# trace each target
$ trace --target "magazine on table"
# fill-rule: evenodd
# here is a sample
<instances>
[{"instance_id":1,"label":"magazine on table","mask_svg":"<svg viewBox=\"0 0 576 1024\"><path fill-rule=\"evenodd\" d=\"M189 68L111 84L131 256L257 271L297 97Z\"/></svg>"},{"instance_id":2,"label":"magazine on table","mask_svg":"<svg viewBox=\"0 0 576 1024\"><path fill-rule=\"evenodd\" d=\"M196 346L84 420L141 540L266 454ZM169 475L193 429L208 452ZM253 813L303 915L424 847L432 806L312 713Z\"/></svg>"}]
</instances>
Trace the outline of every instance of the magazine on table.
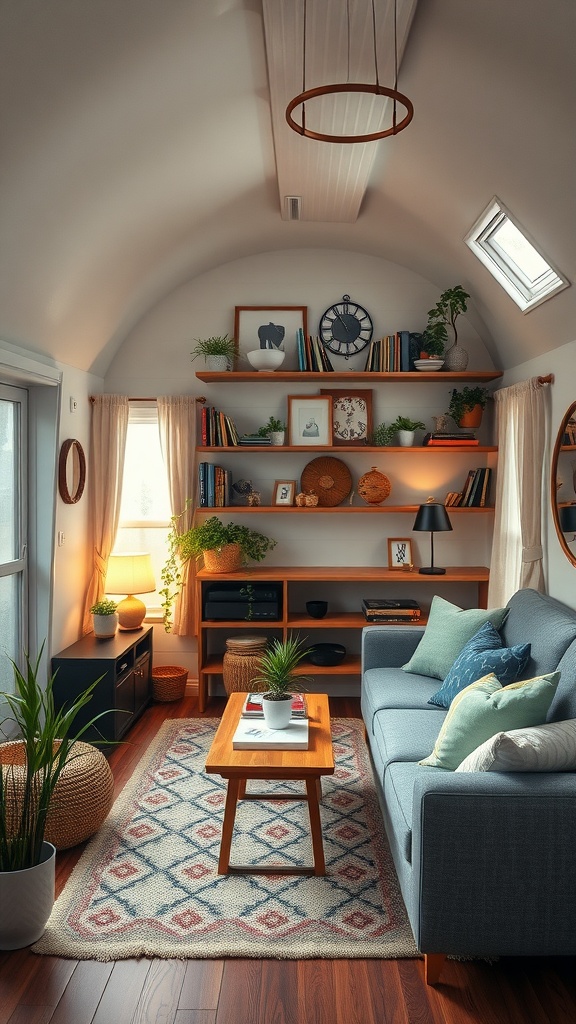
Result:
<instances>
[{"instance_id":1,"label":"magazine on table","mask_svg":"<svg viewBox=\"0 0 576 1024\"><path fill-rule=\"evenodd\" d=\"M309 742L308 735L308 719L292 719L285 729L272 729L265 725L264 720L240 718L239 722L233 737L233 749L237 750L264 749L307 750Z\"/></svg>"},{"instance_id":2,"label":"magazine on table","mask_svg":"<svg viewBox=\"0 0 576 1024\"><path fill-rule=\"evenodd\" d=\"M249 693L246 698L241 713L242 718L263 718L262 699L263 693L255 692L257 693ZM303 719L307 718L307 709L306 700L304 694L299 693L293 695L292 702L292 719Z\"/></svg>"}]
</instances>

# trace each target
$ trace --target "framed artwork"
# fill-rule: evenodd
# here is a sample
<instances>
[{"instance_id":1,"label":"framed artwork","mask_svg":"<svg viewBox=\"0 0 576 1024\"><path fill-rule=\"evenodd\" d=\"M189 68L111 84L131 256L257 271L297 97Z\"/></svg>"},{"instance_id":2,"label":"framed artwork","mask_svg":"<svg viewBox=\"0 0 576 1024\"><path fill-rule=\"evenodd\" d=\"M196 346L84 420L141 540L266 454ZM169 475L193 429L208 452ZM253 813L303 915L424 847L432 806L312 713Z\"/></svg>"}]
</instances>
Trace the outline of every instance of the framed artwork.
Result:
<instances>
[{"instance_id":1,"label":"framed artwork","mask_svg":"<svg viewBox=\"0 0 576 1024\"><path fill-rule=\"evenodd\" d=\"M411 540L403 538L388 538L388 567L392 570L408 568L412 565L412 555Z\"/></svg>"},{"instance_id":2,"label":"framed artwork","mask_svg":"<svg viewBox=\"0 0 576 1024\"><path fill-rule=\"evenodd\" d=\"M332 446L332 400L330 395L309 395L287 396L288 406L288 446Z\"/></svg>"},{"instance_id":3,"label":"framed artwork","mask_svg":"<svg viewBox=\"0 0 576 1024\"><path fill-rule=\"evenodd\" d=\"M245 359L247 352L257 349L277 349L281 347L286 354L282 370L298 370L296 332L301 328L306 338L307 332L307 306L235 306L234 337L236 345L237 359L240 363L239 369L249 367Z\"/></svg>"},{"instance_id":4,"label":"framed artwork","mask_svg":"<svg viewBox=\"0 0 576 1024\"><path fill-rule=\"evenodd\" d=\"M278 480L274 482L273 497L273 505L285 505L290 506L294 504L296 488L296 480Z\"/></svg>"},{"instance_id":5,"label":"framed artwork","mask_svg":"<svg viewBox=\"0 0 576 1024\"><path fill-rule=\"evenodd\" d=\"M364 446L368 444L372 434L372 389L321 389L321 394L330 395L332 400L332 443L335 447L339 445L354 446Z\"/></svg>"}]
</instances>

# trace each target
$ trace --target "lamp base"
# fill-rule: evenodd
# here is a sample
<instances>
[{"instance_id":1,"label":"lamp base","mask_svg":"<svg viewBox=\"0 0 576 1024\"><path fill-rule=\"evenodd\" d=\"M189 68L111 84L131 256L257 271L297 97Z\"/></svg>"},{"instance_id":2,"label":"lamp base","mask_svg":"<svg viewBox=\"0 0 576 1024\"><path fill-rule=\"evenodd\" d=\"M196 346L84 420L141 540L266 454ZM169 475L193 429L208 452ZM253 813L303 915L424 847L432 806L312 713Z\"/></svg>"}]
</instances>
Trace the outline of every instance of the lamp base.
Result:
<instances>
[{"instance_id":1,"label":"lamp base","mask_svg":"<svg viewBox=\"0 0 576 1024\"><path fill-rule=\"evenodd\" d=\"M142 601L132 595L129 595L119 603L117 607L119 630L132 631L143 629L142 625L146 612L146 606Z\"/></svg>"},{"instance_id":2,"label":"lamp base","mask_svg":"<svg viewBox=\"0 0 576 1024\"><path fill-rule=\"evenodd\" d=\"M446 569L438 567L431 566L429 567L424 567L419 569L418 571L420 574L433 575L442 575L446 573Z\"/></svg>"}]
</instances>

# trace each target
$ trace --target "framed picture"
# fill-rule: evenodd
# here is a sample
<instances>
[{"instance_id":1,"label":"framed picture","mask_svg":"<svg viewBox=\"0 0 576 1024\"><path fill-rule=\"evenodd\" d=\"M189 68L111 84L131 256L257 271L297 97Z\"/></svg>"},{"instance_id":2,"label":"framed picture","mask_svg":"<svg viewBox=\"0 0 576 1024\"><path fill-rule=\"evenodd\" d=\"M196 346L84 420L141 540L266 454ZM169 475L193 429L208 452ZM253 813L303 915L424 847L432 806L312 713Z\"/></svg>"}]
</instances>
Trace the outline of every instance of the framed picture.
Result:
<instances>
[{"instance_id":1,"label":"framed picture","mask_svg":"<svg viewBox=\"0 0 576 1024\"><path fill-rule=\"evenodd\" d=\"M288 406L288 445L293 446L331 446L332 428L332 400L330 395L309 395L287 396Z\"/></svg>"},{"instance_id":2,"label":"framed picture","mask_svg":"<svg viewBox=\"0 0 576 1024\"><path fill-rule=\"evenodd\" d=\"M272 505L286 505L290 506L294 504L296 488L296 480L277 480L274 484Z\"/></svg>"},{"instance_id":3,"label":"framed picture","mask_svg":"<svg viewBox=\"0 0 576 1024\"><path fill-rule=\"evenodd\" d=\"M237 359L240 363L239 369L251 369L245 358L247 352L257 349L276 348L282 347L286 354L282 366L282 370L298 370L296 334L299 328L307 336L307 306L235 306L234 337L236 343Z\"/></svg>"},{"instance_id":4,"label":"framed picture","mask_svg":"<svg viewBox=\"0 0 576 1024\"><path fill-rule=\"evenodd\" d=\"M321 394L330 395L332 400L332 443L335 447L339 445L354 446L364 446L368 444L372 434L372 389L321 389Z\"/></svg>"},{"instance_id":5,"label":"framed picture","mask_svg":"<svg viewBox=\"0 0 576 1024\"><path fill-rule=\"evenodd\" d=\"M412 564L412 555L411 540L403 538L388 538L388 566L390 570L409 568Z\"/></svg>"}]
</instances>

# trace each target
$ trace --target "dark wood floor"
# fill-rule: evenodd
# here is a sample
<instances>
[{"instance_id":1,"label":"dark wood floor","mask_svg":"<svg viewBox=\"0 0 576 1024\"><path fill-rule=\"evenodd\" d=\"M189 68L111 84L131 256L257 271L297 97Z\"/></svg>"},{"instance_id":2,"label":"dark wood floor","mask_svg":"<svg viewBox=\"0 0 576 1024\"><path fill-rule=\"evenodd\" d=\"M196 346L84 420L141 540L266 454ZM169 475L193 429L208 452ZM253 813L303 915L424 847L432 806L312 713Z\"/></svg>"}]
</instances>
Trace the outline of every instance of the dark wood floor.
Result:
<instances>
[{"instance_id":1,"label":"dark wood floor","mask_svg":"<svg viewBox=\"0 0 576 1024\"><path fill-rule=\"evenodd\" d=\"M425 986L422 961L418 959L393 961L361 960L344 961L208 960L191 961L137 960L102 963L35 956L26 949L0 955L0 1024L472 1024L566 1024L576 1021L576 983L574 958L504 959L494 964L448 961L437 988ZM130 732L128 741L110 755L118 793L163 719L196 715L196 700L187 698L177 704L153 705ZM60 854L57 860L57 892L62 888L83 847ZM335 699L331 702L332 715L359 715L358 701ZM219 706L213 703L206 714L219 714Z\"/></svg>"}]
</instances>

